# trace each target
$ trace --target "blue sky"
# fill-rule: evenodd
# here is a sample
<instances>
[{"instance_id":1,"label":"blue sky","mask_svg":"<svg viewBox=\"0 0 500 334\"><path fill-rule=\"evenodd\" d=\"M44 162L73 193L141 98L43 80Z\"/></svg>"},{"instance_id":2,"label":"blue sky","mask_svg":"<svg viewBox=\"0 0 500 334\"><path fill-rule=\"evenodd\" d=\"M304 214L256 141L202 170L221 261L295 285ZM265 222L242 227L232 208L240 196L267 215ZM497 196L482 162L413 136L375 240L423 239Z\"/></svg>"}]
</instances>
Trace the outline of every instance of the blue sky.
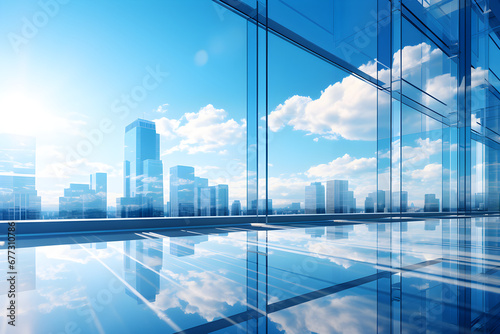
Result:
<instances>
[{"instance_id":1,"label":"blue sky","mask_svg":"<svg viewBox=\"0 0 500 334\"><path fill-rule=\"evenodd\" d=\"M37 142L37 185L44 208L57 208L58 198L70 183L85 183L92 172L108 172L108 205L115 205L115 198L123 195L122 177L124 127L139 117L154 121L161 136L161 157L163 161L165 198L168 199L168 169L177 164L194 166L198 176L207 177L212 184L228 183L230 199L246 200L247 30L247 21L208 0L164 1L128 1L123 2L73 1L61 5L50 15L36 2L1 2L0 10L10 13L0 24L1 45L4 60L0 65L0 106L4 120L0 126L0 132L35 135ZM304 187L312 182L347 178L361 208L368 193L376 190L376 157L377 91L374 87L271 34L268 45L269 77L269 194L276 207L304 201ZM453 73L435 46L408 28L413 37L404 51L403 69L409 81L424 65L429 77L420 84L422 88L453 105L454 90L432 88L453 85ZM377 77L376 54L371 41L349 60L356 67L370 75ZM410 121L407 134L416 134L404 142L408 149L418 150L423 145L440 145L424 125L414 128ZM345 27L337 33L346 38L334 43L355 43L348 33L370 19L368 7L358 21L347 22L337 14L334 28ZM411 166L410 173L433 163L438 177L440 149L436 149L433 156L418 156L419 162ZM308 36L318 28L298 25L303 35ZM417 190L414 201L423 201L423 190ZM33 32L25 27L30 24L36 25ZM288 21L275 17L286 26ZM329 26L323 17L321 24ZM388 72L381 69L380 77Z\"/></svg>"}]
</instances>

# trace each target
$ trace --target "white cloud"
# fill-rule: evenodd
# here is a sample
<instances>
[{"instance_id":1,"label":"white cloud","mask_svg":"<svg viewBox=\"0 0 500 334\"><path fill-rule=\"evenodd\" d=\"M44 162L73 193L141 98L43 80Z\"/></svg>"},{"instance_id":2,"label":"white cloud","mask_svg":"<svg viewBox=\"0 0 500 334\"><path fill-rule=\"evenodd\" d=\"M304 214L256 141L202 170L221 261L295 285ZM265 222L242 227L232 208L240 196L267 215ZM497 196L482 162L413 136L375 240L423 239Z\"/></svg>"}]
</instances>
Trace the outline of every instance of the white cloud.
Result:
<instances>
[{"instance_id":1,"label":"white cloud","mask_svg":"<svg viewBox=\"0 0 500 334\"><path fill-rule=\"evenodd\" d=\"M80 287L78 288L74 288L69 290L61 288L42 289L39 293L41 297L43 297L48 301L45 303L40 303L38 307L39 311L46 314L51 312L54 308L59 307L64 307L70 309L76 309L85 305L87 297L83 296L84 287Z\"/></svg>"},{"instance_id":2,"label":"white cloud","mask_svg":"<svg viewBox=\"0 0 500 334\"><path fill-rule=\"evenodd\" d=\"M169 119L165 117L162 117L162 118L154 121L156 125L156 129L158 133L167 139L175 139L177 136L175 132L178 128L180 124L180 120L173 119Z\"/></svg>"},{"instance_id":3,"label":"white cloud","mask_svg":"<svg viewBox=\"0 0 500 334\"><path fill-rule=\"evenodd\" d=\"M424 182L428 182L433 180L438 181L442 176L443 171L442 168L442 164L432 163L431 164L427 164L424 168L411 171L408 171L408 174L414 179L420 180L420 181Z\"/></svg>"},{"instance_id":4,"label":"white cloud","mask_svg":"<svg viewBox=\"0 0 500 334\"><path fill-rule=\"evenodd\" d=\"M421 139L423 138L419 138L414 142L419 146L403 146L402 150L403 152L403 168L410 168L415 165L422 161L429 159L433 154L441 153L442 149L442 139L432 140L429 138ZM395 154L395 159L399 159L399 150L398 150L392 154Z\"/></svg>"},{"instance_id":5,"label":"white cloud","mask_svg":"<svg viewBox=\"0 0 500 334\"><path fill-rule=\"evenodd\" d=\"M88 161L90 160L82 158L68 162L55 162L45 165L45 168L36 175L40 178L59 178L68 179L73 178L76 176L85 176L87 177L91 174L97 172L103 172L108 174L108 178L120 175L120 171L114 167L105 163Z\"/></svg>"},{"instance_id":6,"label":"white cloud","mask_svg":"<svg viewBox=\"0 0 500 334\"><path fill-rule=\"evenodd\" d=\"M185 309L185 312L191 314L198 314L208 321L212 321L215 317L220 317L224 310L229 306L233 306L240 301L245 299L244 292L242 286L215 273L206 271L197 273L193 272L189 272L189 280L182 281L181 283L185 288L177 293L178 298L187 302L188 304Z\"/></svg>"},{"instance_id":7,"label":"white cloud","mask_svg":"<svg viewBox=\"0 0 500 334\"><path fill-rule=\"evenodd\" d=\"M330 140L342 137L349 140L376 140L377 89L353 76L348 76L341 81L327 87L318 99L296 95L291 97L269 114L268 118L270 131L276 132L288 124L295 130L304 131L308 134L320 135L325 138Z\"/></svg>"},{"instance_id":8,"label":"white cloud","mask_svg":"<svg viewBox=\"0 0 500 334\"><path fill-rule=\"evenodd\" d=\"M179 120L164 118L153 120L157 125L158 133L168 139L180 138L180 143L164 152L163 155L178 151L182 151L191 154L202 152L218 152L224 154L223 146L238 143L245 138L246 130L246 120L242 119L240 123L232 119L227 120L228 115L226 111L222 109L217 109L210 104L200 109L199 112L187 113Z\"/></svg>"},{"instance_id":9,"label":"white cloud","mask_svg":"<svg viewBox=\"0 0 500 334\"><path fill-rule=\"evenodd\" d=\"M306 171L306 175L312 178L332 179L342 177L346 178L351 175L364 172L376 172L377 161L375 157L367 158L361 158L357 159L346 153L345 155L333 160L327 164L321 164L310 168Z\"/></svg>"},{"instance_id":10,"label":"white cloud","mask_svg":"<svg viewBox=\"0 0 500 334\"><path fill-rule=\"evenodd\" d=\"M438 59L442 56L442 51L438 48L432 49L430 45L424 42L417 45L405 46L402 50L398 50L393 57L394 61L393 66L393 72L399 72L401 67L401 58L403 63L403 77L407 78L412 75L420 72L420 66L425 63Z\"/></svg>"},{"instance_id":11,"label":"white cloud","mask_svg":"<svg viewBox=\"0 0 500 334\"><path fill-rule=\"evenodd\" d=\"M60 263L58 264L53 266L47 267L47 266L39 268L36 272L36 275L37 279L44 280L57 280L65 278L60 275L59 274L67 272L70 272L70 270L66 268L66 264L64 263Z\"/></svg>"},{"instance_id":12,"label":"white cloud","mask_svg":"<svg viewBox=\"0 0 500 334\"><path fill-rule=\"evenodd\" d=\"M169 110L168 109L169 104L163 104L159 106L158 107L155 111L159 113L165 113Z\"/></svg>"},{"instance_id":13,"label":"white cloud","mask_svg":"<svg viewBox=\"0 0 500 334\"><path fill-rule=\"evenodd\" d=\"M293 334L306 333L350 333L354 334L361 333L369 333L376 332L377 326L376 301L364 297L351 295L339 298L334 296L316 300L291 308L278 312L269 314L270 320L277 324L278 329L287 333ZM363 322L358 318L361 314L363 318Z\"/></svg>"},{"instance_id":14,"label":"white cloud","mask_svg":"<svg viewBox=\"0 0 500 334\"><path fill-rule=\"evenodd\" d=\"M318 99L297 95L292 96L273 110L268 117L270 130L276 132L288 125L294 129L304 131L308 134L320 135L327 139L333 140L341 137L350 140L376 140L377 112L377 89L351 75L329 86L323 91ZM401 68L401 56L403 60L403 75L407 79L421 71L420 67L424 63L439 59L442 55L442 51L437 48L432 49L428 43L421 43L417 45L405 47L394 54L394 65L393 70L396 74ZM428 79L423 87L438 98L450 103L456 94L456 78L447 73ZM388 80L389 70L385 69L377 71L377 62L371 62L359 66L360 70L384 81Z\"/></svg>"}]
</instances>

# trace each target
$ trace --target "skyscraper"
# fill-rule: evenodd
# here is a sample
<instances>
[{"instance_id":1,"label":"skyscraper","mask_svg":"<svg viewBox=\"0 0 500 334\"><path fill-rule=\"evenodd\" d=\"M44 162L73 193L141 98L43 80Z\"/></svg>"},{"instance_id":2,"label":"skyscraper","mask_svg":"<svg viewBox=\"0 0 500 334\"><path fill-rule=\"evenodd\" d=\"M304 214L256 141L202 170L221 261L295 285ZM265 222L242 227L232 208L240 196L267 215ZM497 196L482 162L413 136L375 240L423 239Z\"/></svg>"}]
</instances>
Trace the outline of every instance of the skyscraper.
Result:
<instances>
[{"instance_id":1,"label":"skyscraper","mask_svg":"<svg viewBox=\"0 0 500 334\"><path fill-rule=\"evenodd\" d=\"M178 165L170 168L170 191L171 217L195 216L195 181L194 168L189 166L182 166Z\"/></svg>"},{"instance_id":2,"label":"skyscraper","mask_svg":"<svg viewBox=\"0 0 500 334\"><path fill-rule=\"evenodd\" d=\"M41 198L37 195L37 191L35 187L35 155L36 149L35 138L31 137L6 134L0 134L0 220L16 220L41 219Z\"/></svg>"},{"instance_id":3,"label":"skyscraper","mask_svg":"<svg viewBox=\"0 0 500 334\"><path fill-rule=\"evenodd\" d=\"M365 213L374 213L375 205L373 197L369 196L367 196L365 200Z\"/></svg>"},{"instance_id":4,"label":"skyscraper","mask_svg":"<svg viewBox=\"0 0 500 334\"><path fill-rule=\"evenodd\" d=\"M378 190L378 191L370 193L367 195L372 199L368 201L369 205L372 203L374 204L374 211L377 212L385 212L387 199L386 192L382 190ZM365 205L365 213L366 211L366 203Z\"/></svg>"},{"instance_id":5,"label":"skyscraper","mask_svg":"<svg viewBox=\"0 0 500 334\"><path fill-rule=\"evenodd\" d=\"M160 159L160 143L159 136L156 132L155 123L147 120L137 119L126 127L125 132L124 189L124 197L117 199L117 216L122 217L160 217L164 215L163 192L163 165Z\"/></svg>"},{"instance_id":6,"label":"skyscraper","mask_svg":"<svg viewBox=\"0 0 500 334\"><path fill-rule=\"evenodd\" d=\"M435 197L437 196L434 194L425 194L424 211L427 212L439 212L440 206L439 199Z\"/></svg>"},{"instance_id":7,"label":"skyscraper","mask_svg":"<svg viewBox=\"0 0 500 334\"><path fill-rule=\"evenodd\" d=\"M228 189L228 185L222 184L220 184L216 186L216 198L217 212L217 216L228 216L229 214L229 200Z\"/></svg>"},{"instance_id":8,"label":"skyscraper","mask_svg":"<svg viewBox=\"0 0 500 334\"><path fill-rule=\"evenodd\" d=\"M95 173L90 175L90 189L92 189L97 197L100 198L100 205L99 209L104 218L106 218L107 206L107 173Z\"/></svg>"},{"instance_id":9,"label":"skyscraper","mask_svg":"<svg viewBox=\"0 0 500 334\"><path fill-rule=\"evenodd\" d=\"M236 216L241 214L241 202L238 200L234 200L231 206L231 214L232 216Z\"/></svg>"},{"instance_id":10,"label":"skyscraper","mask_svg":"<svg viewBox=\"0 0 500 334\"><path fill-rule=\"evenodd\" d=\"M310 186L305 186L305 214L316 214L325 213L325 187L319 182L312 182Z\"/></svg>"},{"instance_id":11,"label":"skyscraper","mask_svg":"<svg viewBox=\"0 0 500 334\"><path fill-rule=\"evenodd\" d=\"M205 187L201 188L200 196L201 216L216 216L217 214L217 204L216 193L217 191L215 186L208 186L210 187Z\"/></svg>"},{"instance_id":12,"label":"skyscraper","mask_svg":"<svg viewBox=\"0 0 500 334\"><path fill-rule=\"evenodd\" d=\"M195 177L194 185L195 189L194 193L194 197L195 215L197 216L201 216L201 189L205 187L208 187L208 179L206 178Z\"/></svg>"},{"instance_id":13,"label":"skyscraper","mask_svg":"<svg viewBox=\"0 0 500 334\"><path fill-rule=\"evenodd\" d=\"M348 180L334 180L327 182L326 197L326 213L350 213L355 212L356 208L353 192L348 190Z\"/></svg>"},{"instance_id":14,"label":"skyscraper","mask_svg":"<svg viewBox=\"0 0 500 334\"><path fill-rule=\"evenodd\" d=\"M403 191L399 192L394 192L392 196L393 196L392 202L393 212L407 212L408 210L408 192L406 191Z\"/></svg>"}]
</instances>

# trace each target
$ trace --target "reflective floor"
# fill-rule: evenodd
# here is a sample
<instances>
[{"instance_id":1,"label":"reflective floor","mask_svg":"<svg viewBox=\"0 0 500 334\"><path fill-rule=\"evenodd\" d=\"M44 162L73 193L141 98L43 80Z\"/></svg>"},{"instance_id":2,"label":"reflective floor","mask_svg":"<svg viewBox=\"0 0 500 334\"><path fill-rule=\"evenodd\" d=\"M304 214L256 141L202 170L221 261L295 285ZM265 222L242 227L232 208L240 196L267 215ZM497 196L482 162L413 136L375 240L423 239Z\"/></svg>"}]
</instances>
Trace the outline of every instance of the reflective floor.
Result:
<instances>
[{"instance_id":1,"label":"reflective floor","mask_svg":"<svg viewBox=\"0 0 500 334\"><path fill-rule=\"evenodd\" d=\"M372 223L344 223L332 226L309 224L274 226L233 227L92 234L35 238L18 238L18 317L15 329L8 325L4 311L0 315L0 333L324 333L441 333L468 332L491 333L500 330L500 234L498 217ZM0 243L0 276L7 276L6 245ZM6 281L2 280L0 306L5 311L8 302Z\"/></svg>"}]
</instances>

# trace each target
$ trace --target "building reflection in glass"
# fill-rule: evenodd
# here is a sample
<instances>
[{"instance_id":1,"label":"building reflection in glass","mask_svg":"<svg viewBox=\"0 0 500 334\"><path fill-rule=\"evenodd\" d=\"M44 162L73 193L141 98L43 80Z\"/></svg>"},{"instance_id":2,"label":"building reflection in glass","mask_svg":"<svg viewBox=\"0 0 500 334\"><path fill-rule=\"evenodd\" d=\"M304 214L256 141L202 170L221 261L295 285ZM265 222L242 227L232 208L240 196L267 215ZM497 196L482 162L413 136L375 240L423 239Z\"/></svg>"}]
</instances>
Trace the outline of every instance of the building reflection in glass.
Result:
<instances>
[{"instance_id":1,"label":"building reflection in glass","mask_svg":"<svg viewBox=\"0 0 500 334\"><path fill-rule=\"evenodd\" d=\"M41 197L37 195L37 191L35 185L35 153L36 149L35 138L25 136L6 134L0 134L0 220L28 220L41 218Z\"/></svg>"},{"instance_id":2,"label":"building reflection in glass","mask_svg":"<svg viewBox=\"0 0 500 334\"><path fill-rule=\"evenodd\" d=\"M354 229L353 225L342 225L340 226L330 226L326 227L326 236L327 240L332 240L349 239L349 232L352 232Z\"/></svg>"},{"instance_id":3,"label":"building reflection in glass","mask_svg":"<svg viewBox=\"0 0 500 334\"><path fill-rule=\"evenodd\" d=\"M124 268L125 280L141 295L150 302L154 302L160 291L160 278L159 273L162 268L163 262L163 246L162 239L156 240L146 240L124 241ZM144 302L128 289L125 290L127 294L140 304Z\"/></svg>"},{"instance_id":4,"label":"building reflection in glass","mask_svg":"<svg viewBox=\"0 0 500 334\"><path fill-rule=\"evenodd\" d=\"M203 242L208 241L208 235L198 235L200 236L180 237L170 237L170 254L179 257L194 255L195 253L195 245L199 244Z\"/></svg>"}]
</instances>

